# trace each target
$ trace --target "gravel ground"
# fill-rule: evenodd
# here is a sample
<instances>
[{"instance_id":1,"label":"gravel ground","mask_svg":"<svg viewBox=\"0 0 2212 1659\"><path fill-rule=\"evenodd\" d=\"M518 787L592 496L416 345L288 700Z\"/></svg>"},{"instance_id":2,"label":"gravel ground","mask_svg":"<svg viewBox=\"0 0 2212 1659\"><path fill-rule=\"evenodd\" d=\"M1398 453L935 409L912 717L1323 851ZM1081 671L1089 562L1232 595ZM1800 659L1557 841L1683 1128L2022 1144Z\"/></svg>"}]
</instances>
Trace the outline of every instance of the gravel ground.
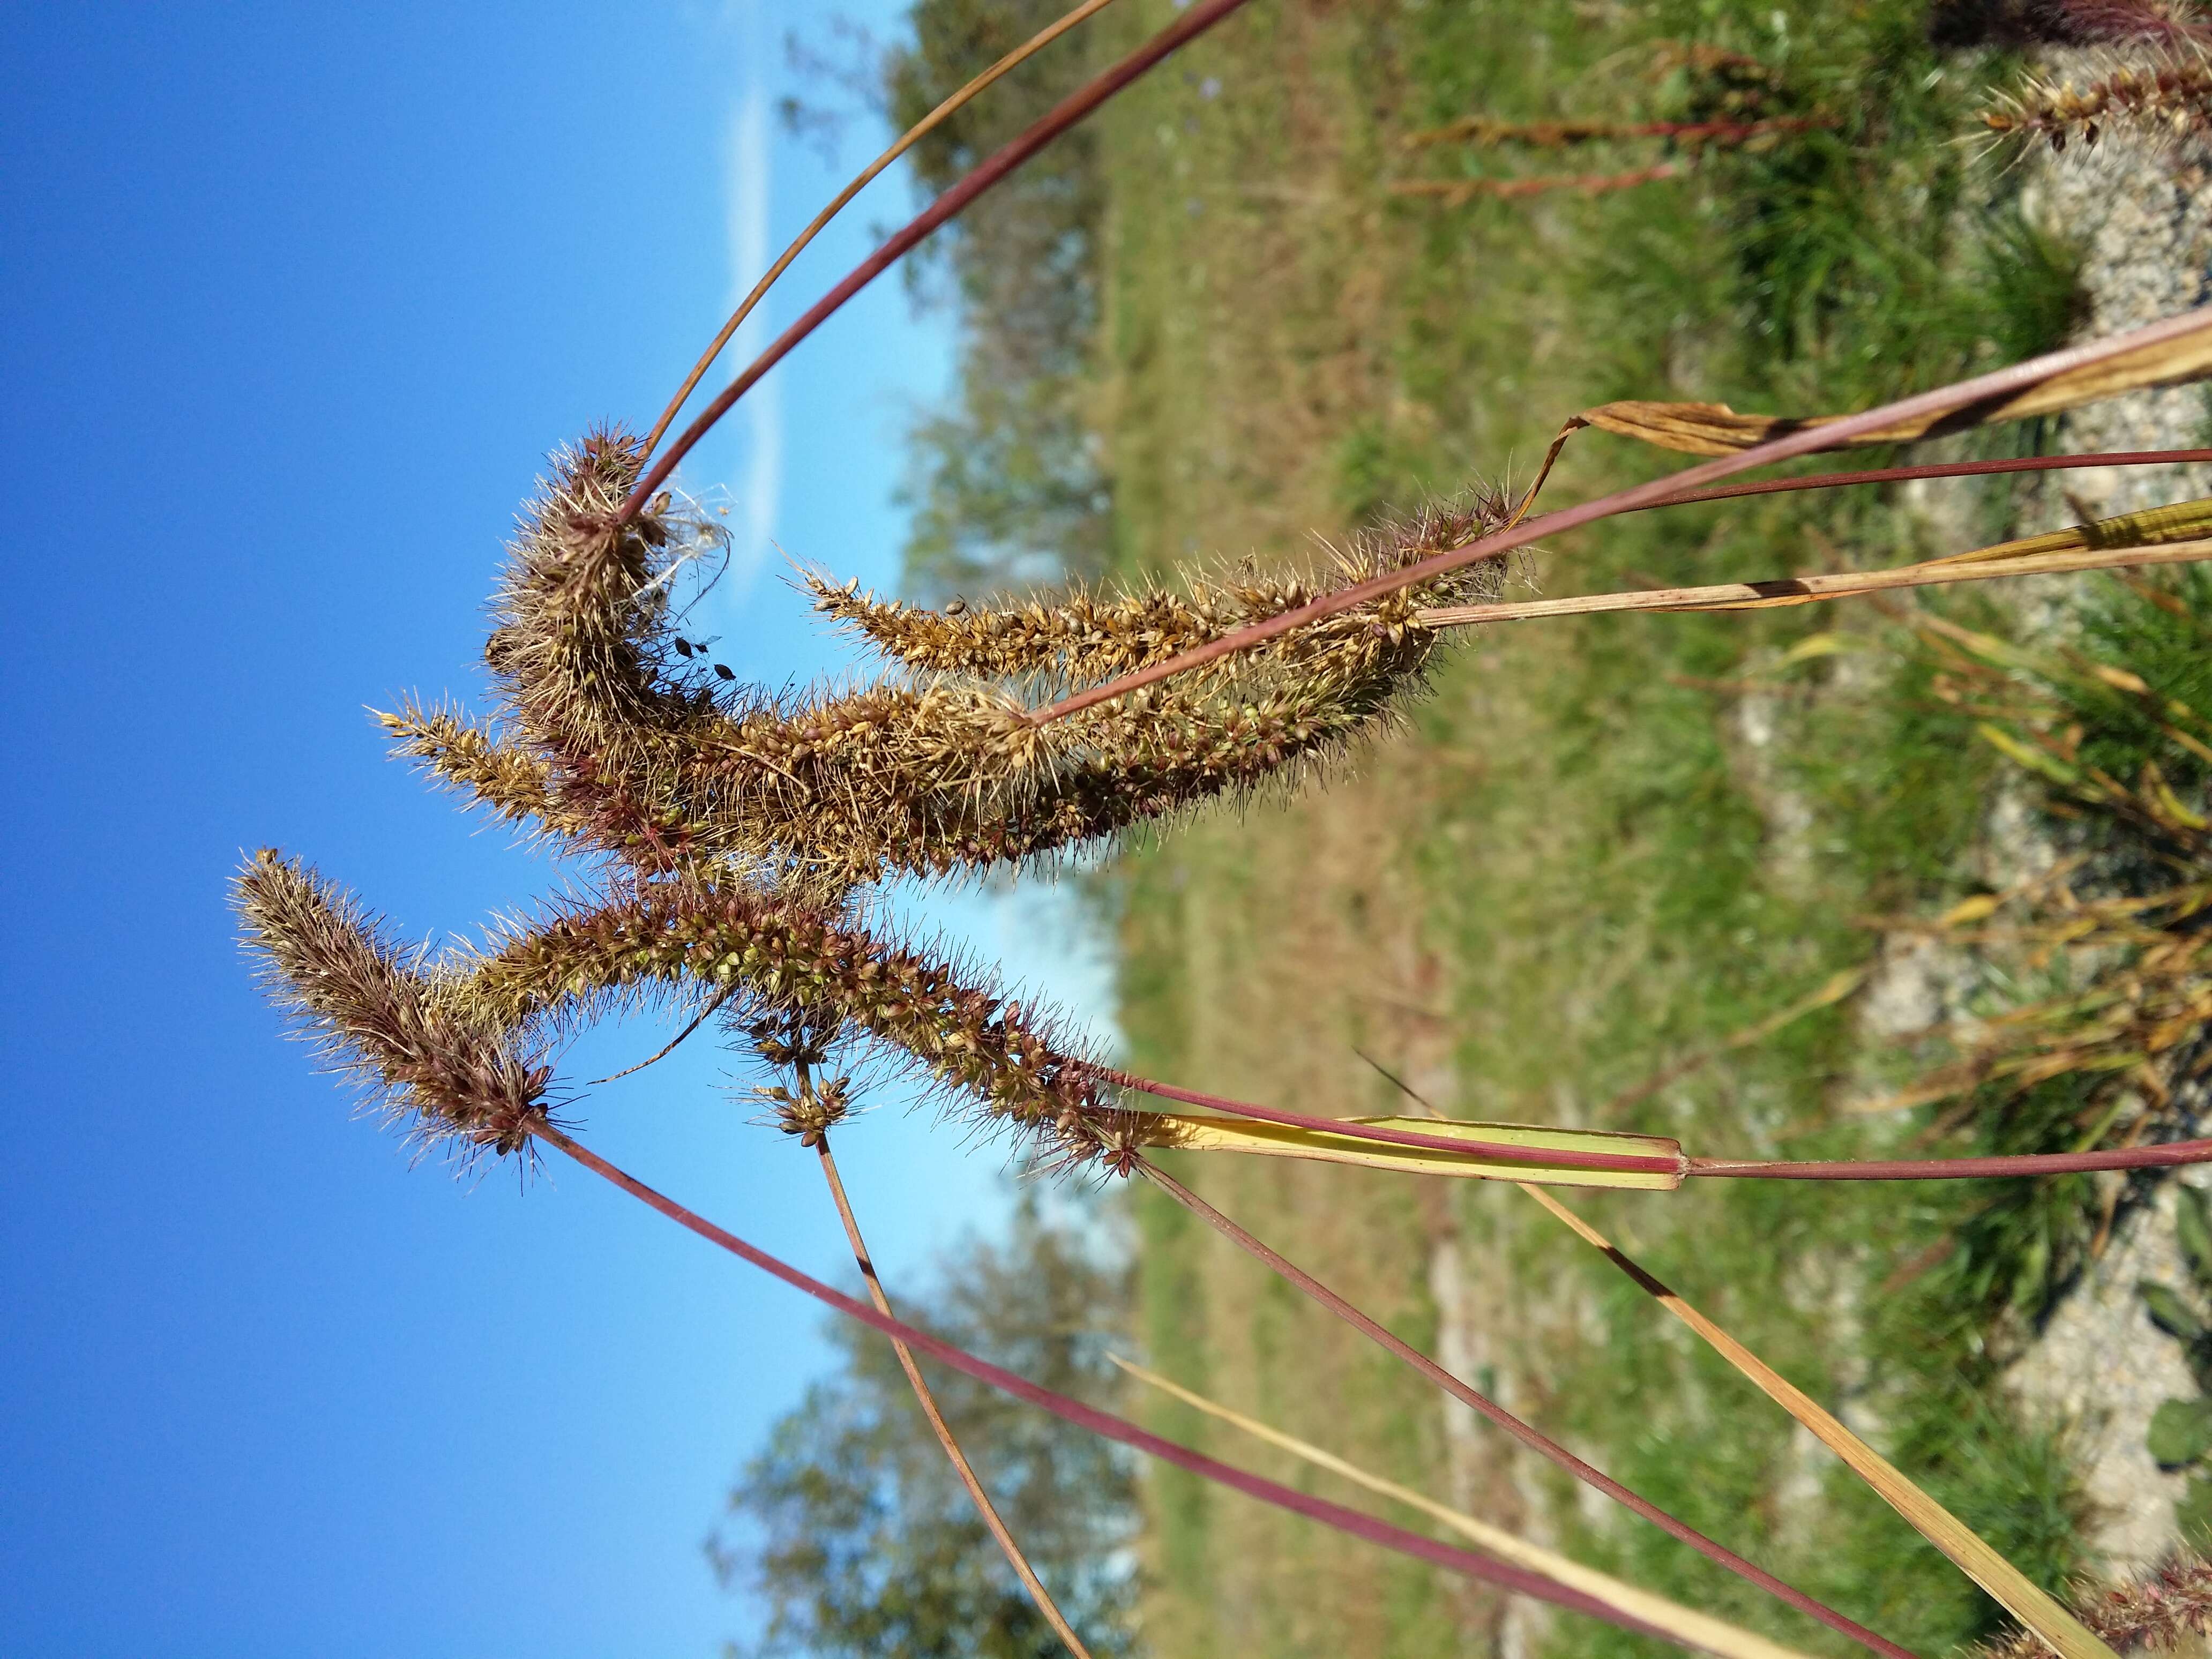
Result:
<instances>
[{"instance_id":1,"label":"gravel ground","mask_svg":"<svg viewBox=\"0 0 2212 1659\"><path fill-rule=\"evenodd\" d=\"M2083 284L2092 311L2081 336L2099 337L2212 302L2212 186L2201 161L2112 143L2086 154L2075 148L2062 155L2039 150L2022 198L2031 222L2074 240L2084 247ZM2057 447L2075 450L2124 450L2205 446L2209 422L2205 387L2193 385L2114 399L2066 416ZM2212 466L2181 468L2139 468L2053 475L2042 504L2051 526L2075 521L2069 499L2102 516L2212 494Z\"/></svg>"},{"instance_id":2,"label":"gravel ground","mask_svg":"<svg viewBox=\"0 0 2212 1659\"><path fill-rule=\"evenodd\" d=\"M2175 1242L2176 1187L2169 1180L2155 1200L2118 1225L2106 1251L2061 1304L2036 1342L2007 1375L2008 1382L2033 1413L2056 1417L2074 1426L2070 1450L2092 1504L2094 1542L2114 1575L2136 1574L2156 1565L2175 1541L2174 1511L2187 1478L2160 1472L2144 1447L2149 1417L2166 1398L2193 1398L2198 1392L2176 1341L2151 1325L2135 1287L2144 1278L2185 1288L2191 1281Z\"/></svg>"},{"instance_id":3,"label":"gravel ground","mask_svg":"<svg viewBox=\"0 0 2212 1659\"><path fill-rule=\"evenodd\" d=\"M2118 1225L2104 1253L2063 1301L2007 1377L2025 1406L2072 1425L2074 1457L2094 1505L2093 1541L2115 1574L2153 1566L2175 1544L2174 1507L2186 1480L2160 1473L2143 1447L2150 1416L2163 1400L2197 1393L2177 1344L2150 1324L2134 1288L2144 1278L2187 1284L2174 1235L2176 1190L2169 1180L2153 1202L2136 1209ZM2086 250L2083 282L2092 311L2081 335L2097 337L2212 301L2212 191L2203 158L2110 144L2088 154L2039 155L2023 198L2032 220L2077 240ZM2210 426L2205 387L2190 386L2112 400L2067 416L2053 448L2075 451L2203 447ZM2212 493L2212 466L2053 474L2030 508L2033 532ZM2061 629L2072 582L2052 578L2025 609ZM2188 1176L2212 1187L2212 1170ZM2063 58L2051 66L2063 78Z\"/></svg>"}]
</instances>

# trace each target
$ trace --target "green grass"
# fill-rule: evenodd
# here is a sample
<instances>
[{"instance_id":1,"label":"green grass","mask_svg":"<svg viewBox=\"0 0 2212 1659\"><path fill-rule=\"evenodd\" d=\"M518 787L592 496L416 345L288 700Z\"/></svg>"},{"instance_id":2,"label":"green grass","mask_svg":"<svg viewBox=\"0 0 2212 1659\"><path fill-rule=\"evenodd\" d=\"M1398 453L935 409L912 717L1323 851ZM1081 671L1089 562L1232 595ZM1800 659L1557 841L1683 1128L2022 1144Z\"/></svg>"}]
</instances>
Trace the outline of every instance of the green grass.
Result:
<instances>
[{"instance_id":1,"label":"green grass","mask_svg":"<svg viewBox=\"0 0 2212 1659\"><path fill-rule=\"evenodd\" d=\"M1917 7L1881 0L1838 9L1702 3L1628 10L1437 2L1418 7L1260 7L1109 110L1103 143L1112 195L1103 418L1116 482L1120 568L1156 573L1200 554L1300 558L1303 539L1532 462L1563 416L1608 397L1697 397L1789 412L1844 410L2054 344L2078 314L2069 252L2032 234L1955 139L1993 63L1930 54ZM1829 1155L1888 1144L1899 1125L1836 1115L1838 1096L1905 1063L1863 1050L1844 1012L1817 1012L1621 1114L1607 1104L1663 1065L1755 1024L1870 953L1863 919L1956 896L1995 760L1926 696L1926 672L1870 608L1809 608L1751 616L1591 618L1491 635L1451 660L1408 731L1328 791L1201 821L1120 862L1123 1020L1139 1068L1317 1111L1401 1105L1353 1050L1425 1078L1457 1115L1653 1130L1706 1150ZM1662 1504L1923 1653L1990 1630L1992 1606L1735 1376L1511 1191L1212 1164L1189 1172L1215 1200L1412 1336L1434 1340L1429 1255L1451 1238L1491 1301L1488 1358L1508 1403ZM1975 1215L1975 1194L1737 1184L1589 1204L1592 1217L1802 1386L1830 1402L2046 1584L2082 1567L2063 1444L2007 1413L1981 1341L1989 1304L1965 1273L1942 1271L1885 1294L1891 1271ZM1444 1492L1440 1407L1425 1390L1139 1192L1144 1336L1160 1369L1395 1477ZM1146 1620L1159 1653L1436 1654L1496 1626L1498 1602L1373 1559L1340 1557L1298 1528L1168 1474L1153 1482ZM1389 177L1589 161L1401 153L1395 135L1474 111L1510 118L1683 113L1686 87L1640 74L1662 37L1749 52L1774 68L1776 111L1838 112L1838 131L1761 155L1716 155L1688 181L1612 196L1442 209L1386 196ZM1717 580L1843 562L1890 563L1923 532L1877 491L1638 515L1563 543L1540 562L1547 591ZM1642 1525L1587 1514L1547 1471L1509 1480L1503 1461L1481 1503L1635 1578L1823 1652L1838 1646ZM1679 463L1588 433L1571 446L1550 495L1564 501ZM1554 1652L1642 1653L1649 1644L1560 1624ZM1961 484L1968 521L2002 527L2004 489ZM1163 1426L1249 1462L1193 1413L1162 1408ZM1841 650L1788 664L1788 650L1830 632ZM1132 0L1130 33L1168 13Z\"/></svg>"}]
</instances>

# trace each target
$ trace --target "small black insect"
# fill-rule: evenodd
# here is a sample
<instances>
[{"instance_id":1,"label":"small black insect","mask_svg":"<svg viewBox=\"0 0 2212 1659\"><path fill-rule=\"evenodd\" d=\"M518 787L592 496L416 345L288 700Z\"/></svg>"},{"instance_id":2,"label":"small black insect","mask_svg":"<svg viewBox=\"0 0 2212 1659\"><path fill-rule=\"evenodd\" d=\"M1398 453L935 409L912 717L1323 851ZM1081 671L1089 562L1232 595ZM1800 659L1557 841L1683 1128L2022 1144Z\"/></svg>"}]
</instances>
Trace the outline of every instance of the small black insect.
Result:
<instances>
[{"instance_id":1,"label":"small black insect","mask_svg":"<svg viewBox=\"0 0 2212 1659\"><path fill-rule=\"evenodd\" d=\"M717 676L725 682L734 681L737 677L734 672L726 665L716 663L712 665Z\"/></svg>"},{"instance_id":2,"label":"small black insect","mask_svg":"<svg viewBox=\"0 0 2212 1659\"><path fill-rule=\"evenodd\" d=\"M689 642L678 637L673 640L674 647L679 655L688 659L693 655L693 647Z\"/></svg>"}]
</instances>

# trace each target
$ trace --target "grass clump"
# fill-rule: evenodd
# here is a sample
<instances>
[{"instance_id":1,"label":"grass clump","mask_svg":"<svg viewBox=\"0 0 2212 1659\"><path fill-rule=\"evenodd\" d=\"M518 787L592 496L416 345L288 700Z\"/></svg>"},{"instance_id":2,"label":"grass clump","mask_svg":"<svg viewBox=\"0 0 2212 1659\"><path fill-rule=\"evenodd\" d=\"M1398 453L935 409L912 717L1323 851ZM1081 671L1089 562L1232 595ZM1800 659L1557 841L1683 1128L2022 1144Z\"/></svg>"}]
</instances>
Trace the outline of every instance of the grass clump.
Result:
<instances>
[{"instance_id":1,"label":"grass clump","mask_svg":"<svg viewBox=\"0 0 2212 1659\"><path fill-rule=\"evenodd\" d=\"M2006 60L1937 52L1919 8L1899 3L1771 24L1771 7L1666 8L1596 25L1565 7L1397 9L1359 20L1296 11L1203 48L1182 83L1143 88L1108 118L1109 426L1123 568L1148 568L1224 540L1296 568L1305 525L1345 524L1450 484L1476 457L1535 457L1562 411L1623 395L1723 398L1740 409L1846 409L2063 340L2081 313L2073 251L2027 227L1956 138L1972 94ZM1614 1115L1612 1103L1869 961L1864 918L1949 902L1981 828L1984 784L2008 763L1972 743L1877 615L1837 611L1577 622L1494 634L1416 711L1413 738L1320 800L1126 859L1120 869L1123 1018L1141 1069L1322 1113L1407 1109L1358 1056L1370 1054L1454 1115L1727 1138L1808 1157L1883 1150L1889 1123L1831 1118L1829 1097L1872 1063L1907 1081L1900 1057L1866 1054L1849 1004L1823 1007ZM1996 1611L1848 1478L1806 1471L1786 1420L1738 1407L1733 1375L1656 1343L1633 1294L1539 1246L1482 1191L1401 1200L1303 1170L1219 1169L1189 1178L1293 1255L1338 1262L1389 1249L1416 1271L1363 1287L1407 1321L1438 1316L1423 1262L1502 1256L1512 1271L1474 1302L1482 1328L1521 1335L1467 1357L1504 1399L1685 1520L1753 1541L1763 1563L1925 1651L1993 1632ZM1977 1352L1976 1321L1887 1316L1880 1286L1972 1212L1973 1196L1739 1192L1678 1194L1662 1215L1602 1201L1596 1217L1817 1398L1880 1406L1882 1449L2046 1584L2083 1565L2061 1440L2022 1425ZM1158 1368L1416 1485L1448 1466L1478 1512L1557 1526L1589 1559L1757 1626L1768 1616L1668 1544L1579 1522L1565 1493L1474 1442L1454 1450L1426 1395L1382 1376L1348 1423L1302 1402L1286 1365L1334 1378L1336 1338L1294 1308L1267 1314L1261 1282L1158 1213L1140 1297ZM1379 187L1414 167L1448 179L1489 164L1435 145L1409 162L1399 138L1476 114L1504 123L1690 116L1690 76L1644 79L1671 43L1752 59L1773 112L1842 113L1844 129L1701 156L1693 177L1588 201L1391 203ZM1712 580L1755 565L1874 562L1924 533L1895 497L1850 491L1620 519L1531 564L1537 578L1591 589ZM1233 1649L1237 1607L1297 1608L1282 1651L1429 1651L1331 1575L1278 1570L1274 1523L1162 1485L1148 1611L1181 1652ZM1568 499L1660 463L1621 447L1570 450L1553 487ZM1479 1601L1453 1605L1460 1627L1498 1636L1509 1615ZM1969 498L1995 539L2006 497ZM1156 213L1165 175L1190 210ZM1264 1011L1304 1010L1295 1036ZM1240 94L1208 103L1205 76Z\"/></svg>"}]
</instances>

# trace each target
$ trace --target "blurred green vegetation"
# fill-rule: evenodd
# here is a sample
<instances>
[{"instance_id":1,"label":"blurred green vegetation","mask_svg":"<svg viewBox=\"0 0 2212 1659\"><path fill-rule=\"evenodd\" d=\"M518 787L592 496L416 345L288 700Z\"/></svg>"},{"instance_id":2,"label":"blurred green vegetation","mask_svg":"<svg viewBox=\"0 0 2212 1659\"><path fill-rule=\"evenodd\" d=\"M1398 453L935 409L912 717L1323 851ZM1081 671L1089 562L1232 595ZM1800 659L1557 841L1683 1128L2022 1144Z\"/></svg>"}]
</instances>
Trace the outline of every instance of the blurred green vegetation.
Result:
<instances>
[{"instance_id":1,"label":"blurred green vegetation","mask_svg":"<svg viewBox=\"0 0 2212 1659\"><path fill-rule=\"evenodd\" d=\"M1138 84L963 224L917 282L961 312L961 392L917 431L910 589L971 597L1054 575L1155 578L1213 557L1300 562L1324 537L1530 465L1566 415L1609 398L1692 398L1801 415L1854 409L2054 346L2082 319L2075 252L2021 213L2018 173L1975 159L1973 107L2014 64L1973 38L1972 6L1555 0L1280 1L1253 8ZM2076 1144L2104 1097L2086 1073L1969 1096L1963 1112L1856 1112L1930 1063L1838 1001L1775 1017L1876 957L1883 919L1929 917L1988 884L1992 796L2027 789L2047 832L2124 875L2136 825L2066 811L1975 733L1901 607L1856 605L1726 616L1592 617L1484 635L1438 672L1432 698L1353 775L1146 840L1094 880L1119 929L1121 1015L1138 1069L1316 1112L1404 1109L1385 1068L1455 1115L1663 1133L1702 1151L1825 1157L1885 1152L1934 1133L1945 1150L2033 1151ZM1903 1644L1934 1655L1992 1632L1996 1607L1743 1382L1510 1191L1226 1159L1184 1171L1225 1207L1424 1347L1455 1341L1482 1387L1660 1504ZM1997 1376L2111 1217L2111 1187L2083 1180L1864 1188L1710 1182L1672 1195L1589 1198L1591 1216L2050 1587L2092 1569L2063 1425L2021 1419ZM1358 1462L1561 1542L1583 1559L1818 1652L1842 1648L1648 1527L1589 1508L1557 1474L1452 1431L1431 1394L1150 1193L1135 1191L1134 1320L1153 1365ZM1500 1640L1510 1610L1414 1565L1357 1552L1172 1471L1145 1474L1141 1634L1162 1655L1428 1655ZM1524 561L1527 581L1592 590L1885 563L2004 534L2027 495L2015 481L1973 479L1931 489L1770 496L1613 520ZM923 187L939 189L1106 58L1172 16L1171 0L1124 0L917 151ZM915 42L883 60L884 104L902 125L1058 12L1057 0L920 0ZM2079 615L2081 647L2212 708L2193 575L2173 605L2110 583ZM1738 144L1626 139L1562 149L1403 142L1469 113L1508 121L1808 120L1810 129ZM2078 711L2083 759L2132 780L2149 760L2203 793L2139 704L2090 692ZM1392 193L1393 182L1623 173L1662 158L1680 174L1639 188L1449 204ZM1676 460L1588 433L1548 486L1556 501L1656 475ZM1162 1431L1304 1485L1329 1479L1253 1451L1185 1406L1143 1404ZM1560 1655L1644 1654L1649 1644L1559 1621L1536 1639ZM2032 422L1954 441L1945 453L2033 451L2053 435ZM1966 592L1925 602L1973 628L2011 626L2002 602ZM1447 1331L1437 1296L1449 1281L1470 1328Z\"/></svg>"},{"instance_id":2,"label":"blurred green vegetation","mask_svg":"<svg viewBox=\"0 0 2212 1659\"><path fill-rule=\"evenodd\" d=\"M1567 414L1612 397L1695 398L1804 414L1856 408L2057 344L2081 318L2073 250L2023 220L2008 178L1958 143L2002 58L1932 46L1923 6L1872 0L1854 6L1449 4L1255 9L1106 112L1108 390L1119 570L1155 575L1197 556L1308 557L1305 540L1529 465ZM1959 896L2002 762L1927 691L1931 670L1882 611L1857 605L1732 616L1595 618L1481 637L1443 670L1411 730L1350 777L1276 811L1206 822L1121 861L1123 1021L1139 1070L1321 1111L1403 1108L1355 1054L1421 1078L1455 1115L1649 1130L1706 1149L1833 1157L1896 1146L1915 1120L1840 1114L1838 1101L1904 1082L1916 1060L1867 1041L1848 1008L1823 1008L1639 1098L1645 1079L1756 1024L1873 954L1869 915L1917 914ZM1413 1192L1386 1182L1205 1165L1188 1173L1241 1219L1405 1329L1437 1328L1428 1270L1443 1241L1480 1277L1492 1369L1507 1402L1664 1506L1919 1651L1938 1652L1993 1631L1996 1608L1710 1352L1678 1343L1644 1299L1509 1191ZM2019 1419L1995 1381L2002 1346L1960 1232L1990 1218L1959 1188L1817 1189L1749 1182L1589 1203L1592 1216L1781 1370L1833 1405L2041 1583L2088 1568L2062 1434ZM1440 1405L1139 1193L1141 1310L1155 1364L1382 1471L1445 1492ZM1283 1524L1171 1476L1153 1477L1147 1627L1171 1653L1435 1653L1440 1629L1496 1633L1498 1604L1364 1559L1340 1573ZM1858 489L1644 514L1573 537L1532 565L1548 590L1694 582L1912 557L1930 532L1894 493ZM1671 152L1649 141L1561 154L1400 142L1470 112L1509 121L1712 119L1715 113L1831 117L1832 128L1688 158L1686 178L1613 193L1440 205L1389 195L1392 179L1623 171ZM1459 1494L1630 1577L1821 1652L1836 1643L1646 1527L1592 1511L1545 1468ZM1590 434L1571 445L1547 495L1567 501L1680 463ZM2021 492L1964 482L1941 495L1958 533L2000 535ZM1558 1624L1553 1652L1645 1652L1634 1638ZM1981 437L1979 453L2037 447L2051 434L2028 424ZM1129 34L1167 15L1158 4L1119 19Z\"/></svg>"},{"instance_id":3,"label":"blurred green vegetation","mask_svg":"<svg viewBox=\"0 0 2212 1659\"><path fill-rule=\"evenodd\" d=\"M910 432L912 529L903 554L907 588L930 599L984 595L1066 576L1093 577L1103 571L1110 535L1112 488L1101 462L1091 404L1099 318L1098 233L1105 201L1096 127L1085 125L1064 135L1001 186L981 198L906 269L914 292L953 307L960 322L957 391L948 406L925 416ZM1062 0L915 0L909 40L887 52L879 68L885 112L894 131L908 129L969 78L1040 31L1067 9ZM1098 32L1075 30L927 134L908 155L919 193L933 198L1079 85L1097 67Z\"/></svg>"}]
</instances>

